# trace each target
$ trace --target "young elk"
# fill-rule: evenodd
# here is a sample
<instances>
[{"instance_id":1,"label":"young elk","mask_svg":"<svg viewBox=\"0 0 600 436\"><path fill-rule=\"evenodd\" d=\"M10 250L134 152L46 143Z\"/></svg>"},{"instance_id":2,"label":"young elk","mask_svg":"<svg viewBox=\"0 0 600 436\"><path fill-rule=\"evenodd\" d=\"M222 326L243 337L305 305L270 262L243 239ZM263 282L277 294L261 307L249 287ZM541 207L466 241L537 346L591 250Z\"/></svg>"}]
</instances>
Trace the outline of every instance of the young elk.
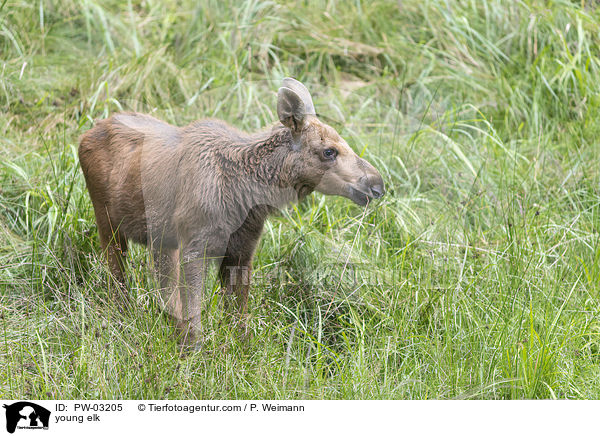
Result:
<instances>
[{"instance_id":1,"label":"young elk","mask_svg":"<svg viewBox=\"0 0 600 436\"><path fill-rule=\"evenodd\" d=\"M79 159L94 208L101 245L106 253L112 274L123 285L124 262L128 240L147 245L152 249L167 311L176 318L178 327L187 332L197 333L200 326L201 299L208 259L218 260L220 281L227 294L234 295L239 313L245 315L252 257L267 216L285 205L302 199L315 190L325 194L344 196L363 206L384 194L384 182L377 170L354 152L335 130L317 119L311 96L302 83L287 77L278 92L277 110L280 123L268 131L247 135L218 120L197 121L183 128L175 127L149 116L136 113L121 113L99 122L80 138Z\"/></svg>"}]
</instances>

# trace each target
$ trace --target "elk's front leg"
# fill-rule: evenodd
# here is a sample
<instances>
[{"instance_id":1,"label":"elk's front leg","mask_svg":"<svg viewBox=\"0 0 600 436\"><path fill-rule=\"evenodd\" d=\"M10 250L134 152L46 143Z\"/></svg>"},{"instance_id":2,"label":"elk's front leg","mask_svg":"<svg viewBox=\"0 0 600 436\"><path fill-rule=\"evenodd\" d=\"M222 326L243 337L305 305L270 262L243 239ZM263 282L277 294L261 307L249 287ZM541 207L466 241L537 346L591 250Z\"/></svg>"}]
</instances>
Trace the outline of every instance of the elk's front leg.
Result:
<instances>
[{"instance_id":1,"label":"elk's front leg","mask_svg":"<svg viewBox=\"0 0 600 436\"><path fill-rule=\"evenodd\" d=\"M179 250L166 248L163 247L158 249L153 249L153 255L154 267L160 286L160 295L166 311L170 315L178 320L183 319L183 312L180 293L178 286L180 273L179 260Z\"/></svg>"},{"instance_id":2,"label":"elk's front leg","mask_svg":"<svg viewBox=\"0 0 600 436\"><path fill-rule=\"evenodd\" d=\"M183 266L179 280L174 300L178 302L179 306L175 316L178 318L177 326L186 337L186 342L195 342L201 330L202 299L204 294L204 290L207 266L206 259L199 257L186 257L185 252L182 258Z\"/></svg>"},{"instance_id":3,"label":"elk's front leg","mask_svg":"<svg viewBox=\"0 0 600 436\"><path fill-rule=\"evenodd\" d=\"M225 305L230 306L232 302L231 300L234 299L233 304L235 309L242 319L246 317L247 313L247 306L251 273L251 262L245 261L237 257L225 255L220 267L219 274L221 285L227 297Z\"/></svg>"},{"instance_id":4,"label":"elk's front leg","mask_svg":"<svg viewBox=\"0 0 600 436\"><path fill-rule=\"evenodd\" d=\"M226 301L227 306L231 306L231 299L235 299L234 304L235 309L241 318L243 324L247 316L247 307L252 269L252 257L262 229L263 221L262 217L253 212L251 212L244 224L235 232L230 236L226 252L220 267L219 274L220 280L227 296Z\"/></svg>"},{"instance_id":5,"label":"elk's front leg","mask_svg":"<svg viewBox=\"0 0 600 436\"><path fill-rule=\"evenodd\" d=\"M178 282L178 290L181 303L181 312L179 316L178 326L186 335L186 342L192 343L198 339L202 327L201 320L203 300L206 295L206 276L210 261L220 261L223 257L227 239L223 236L221 231L212 230L203 232L181 249L181 258L182 268Z\"/></svg>"}]
</instances>

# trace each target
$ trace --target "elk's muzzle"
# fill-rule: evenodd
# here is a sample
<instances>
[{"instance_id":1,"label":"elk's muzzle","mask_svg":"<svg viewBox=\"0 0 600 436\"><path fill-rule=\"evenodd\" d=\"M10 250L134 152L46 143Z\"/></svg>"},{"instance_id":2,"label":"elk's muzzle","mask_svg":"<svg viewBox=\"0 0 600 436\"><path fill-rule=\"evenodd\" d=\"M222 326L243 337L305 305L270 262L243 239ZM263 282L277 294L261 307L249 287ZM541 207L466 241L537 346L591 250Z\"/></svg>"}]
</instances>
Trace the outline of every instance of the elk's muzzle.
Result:
<instances>
[{"instance_id":1,"label":"elk's muzzle","mask_svg":"<svg viewBox=\"0 0 600 436\"><path fill-rule=\"evenodd\" d=\"M360 178L355 185L348 185L349 194L349 198L357 204L361 206L368 204L371 200L381 198L385 193L384 183L380 174L372 167L372 172Z\"/></svg>"}]
</instances>

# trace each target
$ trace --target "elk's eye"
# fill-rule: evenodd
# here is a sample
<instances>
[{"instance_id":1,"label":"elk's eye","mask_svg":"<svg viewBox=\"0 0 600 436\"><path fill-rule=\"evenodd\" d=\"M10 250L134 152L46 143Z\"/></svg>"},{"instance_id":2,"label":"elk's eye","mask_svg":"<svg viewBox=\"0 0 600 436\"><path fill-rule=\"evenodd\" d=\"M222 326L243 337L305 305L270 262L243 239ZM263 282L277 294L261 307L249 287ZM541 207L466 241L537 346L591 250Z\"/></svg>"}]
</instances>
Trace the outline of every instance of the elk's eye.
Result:
<instances>
[{"instance_id":1,"label":"elk's eye","mask_svg":"<svg viewBox=\"0 0 600 436\"><path fill-rule=\"evenodd\" d=\"M328 148L323 151L323 156L328 159L335 159L338 153L336 149L332 148Z\"/></svg>"}]
</instances>

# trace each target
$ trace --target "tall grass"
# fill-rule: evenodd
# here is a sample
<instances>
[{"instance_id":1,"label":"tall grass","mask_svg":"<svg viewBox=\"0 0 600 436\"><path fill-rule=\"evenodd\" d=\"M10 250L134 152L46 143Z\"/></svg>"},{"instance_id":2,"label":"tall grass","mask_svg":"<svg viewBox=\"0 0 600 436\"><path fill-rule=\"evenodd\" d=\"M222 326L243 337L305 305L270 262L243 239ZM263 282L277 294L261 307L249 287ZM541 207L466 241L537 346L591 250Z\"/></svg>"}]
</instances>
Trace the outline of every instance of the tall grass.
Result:
<instances>
[{"instance_id":1,"label":"tall grass","mask_svg":"<svg viewBox=\"0 0 600 436\"><path fill-rule=\"evenodd\" d=\"M141 1L7 0L0 12L0 396L6 398L267 398L271 399L598 398L600 381L600 160L598 142L600 12L592 1L354 1L320 0L308 2ZM246 131L262 128L276 120L274 91L285 74L303 80L313 92L318 112L383 173L389 194L365 211L342 199L315 195L269 220L257 253L250 303L252 338L244 343L228 323L216 293L209 303L206 336L198 352L182 355L172 324L159 308L145 250L136 246L128 256L133 306L124 312L110 300L111 284L100 252L93 213L76 157L77 138L97 120L120 110L140 110L181 125L201 117L219 117Z\"/></svg>"}]
</instances>

